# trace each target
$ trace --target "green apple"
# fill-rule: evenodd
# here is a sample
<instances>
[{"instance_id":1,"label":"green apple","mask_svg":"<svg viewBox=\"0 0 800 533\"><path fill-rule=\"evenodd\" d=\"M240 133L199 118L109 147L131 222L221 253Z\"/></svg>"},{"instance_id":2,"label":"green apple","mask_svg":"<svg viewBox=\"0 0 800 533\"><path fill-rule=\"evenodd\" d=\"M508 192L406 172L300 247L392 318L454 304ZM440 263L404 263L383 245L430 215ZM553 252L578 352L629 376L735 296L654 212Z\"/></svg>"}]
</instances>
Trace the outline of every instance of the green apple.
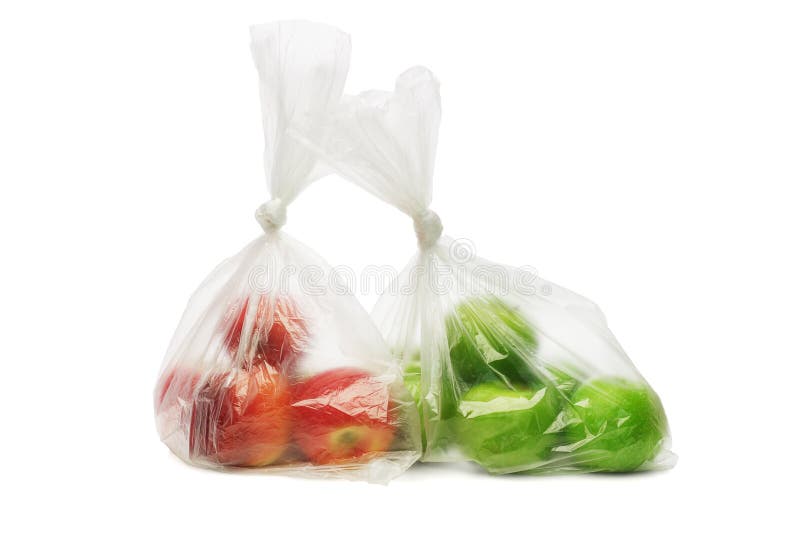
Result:
<instances>
[{"instance_id":1,"label":"green apple","mask_svg":"<svg viewBox=\"0 0 800 533\"><path fill-rule=\"evenodd\" d=\"M563 451L571 452L580 467L593 471L620 472L633 471L655 456L667 431L667 421L661 402L653 390L646 383L636 383L618 378L602 378L590 381L576 389L572 396L569 411L570 422L565 431L568 444Z\"/></svg>"},{"instance_id":2,"label":"green apple","mask_svg":"<svg viewBox=\"0 0 800 533\"><path fill-rule=\"evenodd\" d=\"M561 394L552 387L531 388L523 387L512 389L499 382L490 382L474 386L463 397L459 405L459 413L457 438L465 454L490 472L501 473L527 470L549 457L552 446L558 442L556 432L547 432L561 410Z\"/></svg>"},{"instance_id":3,"label":"green apple","mask_svg":"<svg viewBox=\"0 0 800 533\"><path fill-rule=\"evenodd\" d=\"M422 372L419 361L415 361L408 364L404 370L404 383L418 409L421 423L421 439L424 451L430 448L447 448L452 439L450 427L457 412L457 400L458 392L453 385L451 380L447 377L433 382L436 388L431 396L439 399L439 405L428 405L426 410L421 386ZM430 424L432 437L435 442L428 442L428 436L425 429L426 424Z\"/></svg>"},{"instance_id":4,"label":"green apple","mask_svg":"<svg viewBox=\"0 0 800 533\"><path fill-rule=\"evenodd\" d=\"M555 366L551 364L544 364L541 371L540 381L543 381L555 387L561 392L562 396L569 397L574 391L581 382L576 376L577 373L573 368L568 371L563 368Z\"/></svg>"},{"instance_id":5,"label":"green apple","mask_svg":"<svg viewBox=\"0 0 800 533\"><path fill-rule=\"evenodd\" d=\"M433 397L439 398L440 405L431 407L435 418L440 419L449 419L454 417L456 413L457 403L456 398L459 394L449 377L446 375L441 379L433 381L437 389L433 391ZM422 413L421 370L420 362L412 362L407 365L404 370L404 384ZM436 412L440 413L438 417L435 414Z\"/></svg>"},{"instance_id":6,"label":"green apple","mask_svg":"<svg viewBox=\"0 0 800 533\"><path fill-rule=\"evenodd\" d=\"M421 373L421 367L418 362L414 362L407 365L404 370L404 375L403 377L405 386L419 408L421 405L420 389Z\"/></svg>"},{"instance_id":7,"label":"green apple","mask_svg":"<svg viewBox=\"0 0 800 533\"><path fill-rule=\"evenodd\" d=\"M421 391L421 365L417 362L413 362L405 367L403 377L405 386L416 405L419 415L422 447L424 451L426 445L426 437L424 425Z\"/></svg>"},{"instance_id":8,"label":"green apple","mask_svg":"<svg viewBox=\"0 0 800 533\"><path fill-rule=\"evenodd\" d=\"M469 298L458 304L446 320L447 333L453 370L458 381L468 388L476 384L489 381L501 381L507 383L530 383L536 380L531 367L531 358L537 347L536 337L533 328L520 312L498 298L491 296Z\"/></svg>"}]
</instances>

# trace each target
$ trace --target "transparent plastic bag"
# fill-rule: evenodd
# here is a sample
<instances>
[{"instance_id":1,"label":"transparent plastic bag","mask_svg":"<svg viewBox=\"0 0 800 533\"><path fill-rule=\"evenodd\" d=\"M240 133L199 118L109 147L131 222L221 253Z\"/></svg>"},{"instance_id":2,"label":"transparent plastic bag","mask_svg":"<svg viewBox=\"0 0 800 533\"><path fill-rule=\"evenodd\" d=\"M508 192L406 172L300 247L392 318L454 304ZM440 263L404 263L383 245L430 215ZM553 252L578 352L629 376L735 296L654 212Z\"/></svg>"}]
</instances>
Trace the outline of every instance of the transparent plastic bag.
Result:
<instances>
[{"instance_id":1,"label":"transparent plastic bag","mask_svg":"<svg viewBox=\"0 0 800 533\"><path fill-rule=\"evenodd\" d=\"M477 258L468 242L443 236L440 218L429 208L440 113L439 84L431 72L418 66L399 76L394 92L372 91L346 98L324 118L325 135L313 140L307 136L307 124L293 132L339 173L413 218L420 248L377 305L372 315L394 353L404 366L406 384L417 402L423 421L424 461L472 460L493 473L530 472L534 473L607 471L619 472L670 467L673 463L666 417L659 398L630 361L610 331L599 308L585 298L537 277L532 271L504 266Z\"/></svg>"},{"instance_id":2,"label":"transparent plastic bag","mask_svg":"<svg viewBox=\"0 0 800 533\"><path fill-rule=\"evenodd\" d=\"M272 198L255 213L265 233L215 269L192 296L165 357L154 393L156 425L161 439L178 457L192 464L209 467L268 467L264 470L309 475L339 476L383 483L407 469L419 456L419 423L414 403L404 388L401 370L370 318L351 294L339 290L343 285L322 258L280 230L285 220L285 206L323 172L314 154L287 134L294 121L324 112L339 101L349 62L349 37L333 28L313 23L271 23L251 28L252 51L259 74L265 141L265 167Z\"/></svg>"}]
</instances>

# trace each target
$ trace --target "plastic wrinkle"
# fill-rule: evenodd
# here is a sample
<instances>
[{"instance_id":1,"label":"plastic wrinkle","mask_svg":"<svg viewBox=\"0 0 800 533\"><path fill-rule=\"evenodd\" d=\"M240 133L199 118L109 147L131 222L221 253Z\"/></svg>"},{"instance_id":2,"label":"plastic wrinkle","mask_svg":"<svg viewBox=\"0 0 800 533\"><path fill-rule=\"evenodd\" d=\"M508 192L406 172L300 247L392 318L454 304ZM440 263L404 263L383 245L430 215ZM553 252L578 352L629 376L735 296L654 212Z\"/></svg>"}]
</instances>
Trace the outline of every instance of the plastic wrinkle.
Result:
<instances>
[{"instance_id":1,"label":"plastic wrinkle","mask_svg":"<svg viewBox=\"0 0 800 533\"><path fill-rule=\"evenodd\" d=\"M312 267L326 280L335 277L335 270L313 251L281 230L285 223L287 206L309 185L329 172L309 146L288 134L300 122L309 126L311 141L322 143L325 130L316 122L340 102L350 56L349 36L331 26L304 22L277 22L251 28L251 49L258 74L265 146L264 163L270 198L254 212L264 233L215 268L192 295L165 355L153 395L155 426L162 441L177 457L194 466L235 471L251 471L385 483L409 468L421 455L419 414L402 381L402 372L372 320L353 295L332 290L310 291L302 274Z\"/></svg>"},{"instance_id":2,"label":"plastic wrinkle","mask_svg":"<svg viewBox=\"0 0 800 533\"><path fill-rule=\"evenodd\" d=\"M417 461L472 461L491 473L626 472L668 468L675 465L666 413L661 401L616 340L596 303L528 272L482 259L468 246L443 234L441 218L429 208L441 113L438 80L426 67L413 67L399 75L393 91L367 91L351 97L342 94L349 63L349 37L330 26L286 21L252 28L252 51L258 72L265 142L264 163L271 199L256 210L255 217L265 232L211 273L192 297L170 344L154 395L156 425L162 441L185 462L211 468L255 467L262 471L386 482ZM287 207L311 182L333 171L412 218L419 249L399 276L377 302L371 320L352 294L311 293L300 274L311 265L330 280L336 273L322 258L283 232ZM536 238L525 232L516 240L535 251ZM281 289L259 285L281 273Z\"/></svg>"},{"instance_id":3,"label":"plastic wrinkle","mask_svg":"<svg viewBox=\"0 0 800 533\"><path fill-rule=\"evenodd\" d=\"M472 460L491 473L625 472L669 467L676 461L670 450L669 427L661 401L624 352L596 304L537 276L525 283L516 283L523 271L484 260L442 233L441 219L429 208L441 110L438 80L425 67L415 67L400 74L393 91L369 91L346 97L325 122L326 134L322 138L306 127L306 143L341 176L412 217L420 250L391 285L414 290L383 293L372 314L392 352L404 366L406 387L412 392L423 422L423 462ZM530 242L526 234L519 242Z\"/></svg>"}]
</instances>

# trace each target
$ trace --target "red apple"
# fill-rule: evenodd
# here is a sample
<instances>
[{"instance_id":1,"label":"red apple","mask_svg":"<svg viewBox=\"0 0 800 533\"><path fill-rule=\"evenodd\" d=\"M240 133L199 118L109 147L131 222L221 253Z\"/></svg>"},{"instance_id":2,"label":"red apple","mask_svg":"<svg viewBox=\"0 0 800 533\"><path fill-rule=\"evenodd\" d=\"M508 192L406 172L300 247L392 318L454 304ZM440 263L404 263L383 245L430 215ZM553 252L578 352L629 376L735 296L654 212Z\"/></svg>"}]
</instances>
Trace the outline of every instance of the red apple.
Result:
<instances>
[{"instance_id":1,"label":"red apple","mask_svg":"<svg viewBox=\"0 0 800 533\"><path fill-rule=\"evenodd\" d=\"M192 417L194 398L201 375L192 367L180 363L171 366L161 374L154 390L154 400L156 424L158 433L162 440L173 452L184 460L188 460L188 440Z\"/></svg>"},{"instance_id":2,"label":"red apple","mask_svg":"<svg viewBox=\"0 0 800 533\"><path fill-rule=\"evenodd\" d=\"M215 463L228 466L264 466L275 462L283 453L289 445L291 420L290 401L291 397L286 378L269 365L262 363L245 370L238 369L214 375L199 387L195 400L189 440L190 455L194 458L203 458Z\"/></svg>"},{"instance_id":3,"label":"red apple","mask_svg":"<svg viewBox=\"0 0 800 533\"><path fill-rule=\"evenodd\" d=\"M157 413L167 410L176 406L182 401L188 402L192 401L193 395L200 378L199 373L185 366L177 365L161 375L156 388L154 400Z\"/></svg>"},{"instance_id":4,"label":"red apple","mask_svg":"<svg viewBox=\"0 0 800 533\"><path fill-rule=\"evenodd\" d=\"M305 320L300 316L294 303L286 297L279 297L274 299L271 306L267 296L263 295L258 298L250 334L247 362L255 365L264 362L277 368L291 368L304 347L308 335ZM222 325L225 336L225 344L230 354L235 355L243 338L250 299L246 298L235 303L227 312Z\"/></svg>"},{"instance_id":5,"label":"red apple","mask_svg":"<svg viewBox=\"0 0 800 533\"><path fill-rule=\"evenodd\" d=\"M354 459L366 454L386 451L392 443L395 430L388 384L360 369L348 368L338 368L323 372L296 386L293 395L294 439L311 462L318 464L334 463Z\"/></svg>"}]
</instances>

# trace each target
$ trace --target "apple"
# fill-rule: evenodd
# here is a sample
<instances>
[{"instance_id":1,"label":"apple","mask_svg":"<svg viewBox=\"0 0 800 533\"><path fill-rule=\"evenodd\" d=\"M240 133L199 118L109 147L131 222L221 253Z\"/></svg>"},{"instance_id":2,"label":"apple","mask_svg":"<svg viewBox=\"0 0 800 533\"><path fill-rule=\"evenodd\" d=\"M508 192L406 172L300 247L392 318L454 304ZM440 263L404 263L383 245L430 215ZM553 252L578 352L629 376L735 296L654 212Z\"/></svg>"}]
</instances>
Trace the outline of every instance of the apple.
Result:
<instances>
[{"instance_id":1,"label":"apple","mask_svg":"<svg viewBox=\"0 0 800 533\"><path fill-rule=\"evenodd\" d=\"M160 438L173 452L184 460L188 460L188 439L192 416L194 398L201 375L193 368L187 365L179 363L163 371L157 382L154 392L154 402L156 426Z\"/></svg>"},{"instance_id":2,"label":"apple","mask_svg":"<svg viewBox=\"0 0 800 533\"><path fill-rule=\"evenodd\" d=\"M580 384L580 380L574 375L578 373L574 369L566 370L560 367L550 364L544 364L540 372L540 380L558 389L564 397L569 397L576 388Z\"/></svg>"},{"instance_id":3,"label":"apple","mask_svg":"<svg viewBox=\"0 0 800 533\"><path fill-rule=\"evenodd\" d=\"M575 460L580 467L593 471L620 472L633 471L655 456L667 431L666 416L658 396L647 384L633 382L619 378L599 378L582 385L573 393L569 410L570 422L565 431L568 443L567 450L574 454Z\"/></svg>"},{"instance_id":4,"label":"apple","mask_svg":"<svg viewBox=\"0 0 800 533\"><path fill-rule=\"evenodd\" d=\"M421 380L421 365L416 361L415 363L411 363L405 367L403 378L405 386L415 403L415 404L420 412L420 418L422 415Z\"/></svg>"},{"instance_id":5,"label":"apple","mask_svg":"<svg viewBox=\"0 0 800 533\"><path fill-rule=\"evenodd\" d=\"M200 379L200 376L198 372L186 366L180 365L176 365L162 374L158 381L155 392L154 401L156 412L159 413L175 407L182 402L190 402Z\"/></svg>"},{"instance_id":6,"label":"apple","mask_svg":"<svg viewBox=\"0 0 800 533\"><path fill-rule=\"evenodd\" d=\"M426 438L425 425L423 415L423 407L421 393L421 367L419 362L413 362L405 367L403 378L405 386L412 398L417 408L419 416L422 448L424 451L426 447Z\"/></svg>"},{"instance_id":7,"label":"apple","mask_svg":"<svg viewBox=\"0 0 800 533\"><path fill-rule=\"evenodd\" d=\"M430 406L427 415L424 406L424 400L421 395L421 383L422 371L419 362L412 362L404 368L404 384L417 405L421 424L421 439L423 450L438 448L446 449L452 441L452 432L451 427L456 416L459 392L454 387L451 379L447 377L435 382L440 384L433 393L439 400L439 406ZM428 439L426 424L430 424L432 441Z\"/></svg>"},{"instance_id":8,"label":"apple","mask_svg":"<svg viewBox=\"0 0 800 533\"><path fill-rule=\"evenodd\" d=\"M468 388L479 383L490 381L502 381L506 383L529 383L535 381L536 377L532 369L532 358L537 346L536 336L533 328L519 311L497 297L490 295L470 298L458 304L446 320L446 326L451 360L456 379Z\"/></svg>"},{"instance_id":9,"label":"apple","mask_svg":"<svg viewBox=\"0 0 800 533\"><path fill-rule=\"evenodd\" d=\"M395 428L392 402L389 391L389 384L360 369L352 368L336 368L318 374L295 386L293 397L294 438L299 447L313 464L329 464L355 459L364 455L385 451L389 448L394 438Z\"/></svg>"},{"instance_id":10,"label":"apple","mask_svg":"<svg viewBox=\"0 0 800 533\"><path fill-rule=\"evenodd\" d=\"M237 368L210 376L197 390L191 422L189 444L190 456L225 466L255 467L268 465L278 460L287 448L290 441L291 411L290 407L291 397L289 386L284 376L266 363L260 363L247 370Z\"/></svg>"},{"instance_id":11,"label":"apple","mask_svg":"<svg viewBox=\"0 0 800 533\"><path fill-rule=\"evenodd\" d=\"M308 332L304 318L300 315L294 302L287 297L280 296L271 300L265 295L260 295L257 301L257 307L250 330L250 342L245 365L265 362L274 367L291 369L307 343ZM222 327L225 337L225 344L230 354L236 354L244 336L250 298L245 298L234 303L223 318Z\"/></svg>"},{"instance_id":12,"label":"apple","mask_svg":"<svg viewBox=\"0 0 800 533\"><path fill-rule=\"evenodd\" d=\"M562 405L560 393L551 387L545 386L537 388L522 387L510 388L498 381L476 385L464 395L459 405L458 440L464 453L471 459L491 472L500 473L528 470L549 457L551 449L557 442L556 432L547 432L559 414Z\"/></svg>"}]
</instances>

